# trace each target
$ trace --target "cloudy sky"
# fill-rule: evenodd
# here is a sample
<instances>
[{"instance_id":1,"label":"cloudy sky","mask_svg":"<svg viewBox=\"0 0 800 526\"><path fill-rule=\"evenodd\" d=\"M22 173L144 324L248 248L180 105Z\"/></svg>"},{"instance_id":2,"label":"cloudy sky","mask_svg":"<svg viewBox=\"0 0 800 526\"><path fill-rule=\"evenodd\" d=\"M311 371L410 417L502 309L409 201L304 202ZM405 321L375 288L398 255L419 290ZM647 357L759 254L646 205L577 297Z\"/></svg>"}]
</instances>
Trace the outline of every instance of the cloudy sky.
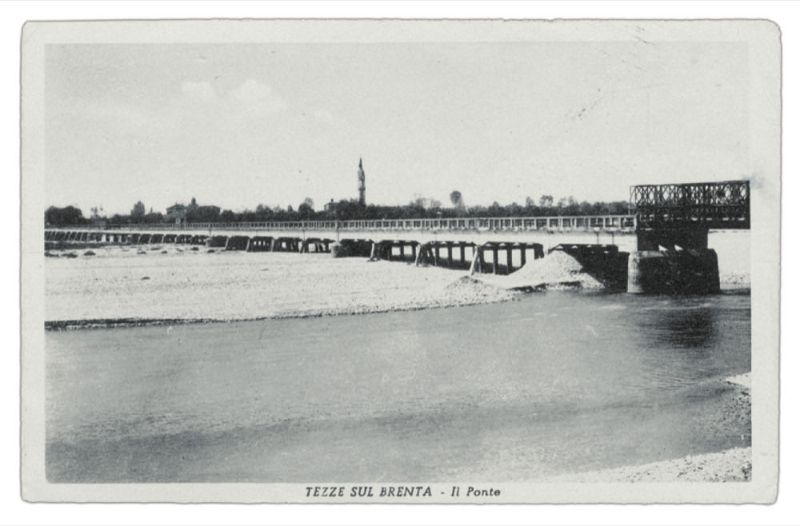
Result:
<instances>
[{"instance_id":1,"label":"cloudy sky","mask_svg":"<svg viewBox=\"0 0 800 526\"><path fill-rule=\"evenodd\" d=\"M46 200L53 205L102 206L106 213L127 213L138 199L156 210L196 197L198 202L238 210L264 205L295 206L308 196L320 207L329 199L356 197L356 163L363 156L369 203L403 204L420 195L447 202L450 191L460 189L468 205L517 202L544 194L588 200L627 200L629 184L704 181L748 177L747 48L737 43L636 42L451 43L389 44L49 45L46 57Z\"/></svg>"}]
</instances>

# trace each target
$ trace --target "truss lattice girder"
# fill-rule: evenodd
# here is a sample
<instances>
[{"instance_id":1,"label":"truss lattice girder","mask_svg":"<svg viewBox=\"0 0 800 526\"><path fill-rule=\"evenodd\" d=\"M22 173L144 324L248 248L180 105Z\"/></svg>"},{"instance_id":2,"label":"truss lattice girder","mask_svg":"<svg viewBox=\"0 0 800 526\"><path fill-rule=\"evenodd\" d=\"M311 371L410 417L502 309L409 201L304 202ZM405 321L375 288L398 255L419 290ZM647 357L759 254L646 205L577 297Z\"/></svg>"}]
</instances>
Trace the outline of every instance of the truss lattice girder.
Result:
<instances>
[{"instance_id":1,"label":"truss lattice girder","mask_svg":"<svg viewBox=\"0 0 800 526\"><path fill-rule=\"evenodd\" d=\"M711 229L750 229L750 200L749 181L727 181L714 183L668 184L658 185L638 185L631 188L631 202L635 209L638 229L657 228L705 227Z\"/></svg>"}]
</instances>

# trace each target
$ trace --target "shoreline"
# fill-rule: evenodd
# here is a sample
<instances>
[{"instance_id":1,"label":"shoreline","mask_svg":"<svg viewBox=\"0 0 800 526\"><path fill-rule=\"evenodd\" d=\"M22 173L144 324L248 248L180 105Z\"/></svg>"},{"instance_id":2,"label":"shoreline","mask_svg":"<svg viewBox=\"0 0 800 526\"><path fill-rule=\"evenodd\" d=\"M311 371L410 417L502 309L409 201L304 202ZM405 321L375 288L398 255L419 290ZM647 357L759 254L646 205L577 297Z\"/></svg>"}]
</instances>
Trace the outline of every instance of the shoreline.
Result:
<instances>
[{"instance_id":1,"label":"shoreline","mask_svg":"<svg viewBox=\"0 0 800 526\"><path fill-rule=\"evenodd\" d=\"M625 483L648 482L654 483L675 482L749 482L752 477L752 445L712 452L686 455L682 457L660 460L643 464L625 465L613 468L570 473L547 478L544 482L568 483L585 483L612 482ZM740 416L750 418L751 410L750 389L751 371L721 379L720 383L730 385L740 403L734 405L734 410Z\"/></svg>"},{"instance_id":2,"label":"shoreline","mask_svg":"<svg viewBox=\"0 0 800 526\"><path fill-rule=\"evenodd\" d=\"M383 314L397 312L410 312L433 309L450 309L515 301L527 293L512 291L512 297L495 301L478 301L471 303L458 303L438 305L416 305L389 307L382 309L354 309L346 311L322 311L288 312L269 316L233 318L123 318L101 319L58 320L44 322L46 331L92 330L97 329L149 327L181 325L212 324L224 324L273 320L281 320L349 316L357 316L373 314Z\"/></svg>"},{"instance_id":3,"label":"shoreline","mask_svg":"<svg viewBox=\"0 0 800 526\"><path fill-rule=\"evenodd\" d=\"M102 249L96 256L76 258L47 258L45 330L67 330L220 323L372 314L470 306L512 301L528 294L552 290L574 289L599 290L603 286L581 271L573 259L562 254L551 255L507 276L487 274L469 275L464 271L385 261L371 262L361 258L331 258L328 254L254 253L221 252L211 253L175 250L153 256L140 256L130 250ZM741 278L722 287L726 293L747 288Z\"/></svg>"},{"instance_id":4,"label":"shoreline","mask_svg":"<svg viewBox=\"0 0 800 526\"><path fill-rule=\"evenodd\" d=\"M219 252L214 254L178 253L160 254L156 257L110 251L96 257L47 259L46 275L45 329L50 330L266 320L409 311L441 307L455 307L511 301L522 294L494 286L468 276L462 271L383 261L371 262L361 258L333 258L326 254L254 253Z\"/></svg>"},{"instance_id":5,"label":"shoreline","mask_svg":"<svg viewBox=\"0 0 800 526\"><path fill-rule=\"evenodd\" d=\"M632 483L705 482L729 483L750 482L752 475L752 446L728 449L718 452L690 455L674 459L669 459L643 464L569 474L549 478L543 481L551 483Z\"/></svg>"}]
</instances>

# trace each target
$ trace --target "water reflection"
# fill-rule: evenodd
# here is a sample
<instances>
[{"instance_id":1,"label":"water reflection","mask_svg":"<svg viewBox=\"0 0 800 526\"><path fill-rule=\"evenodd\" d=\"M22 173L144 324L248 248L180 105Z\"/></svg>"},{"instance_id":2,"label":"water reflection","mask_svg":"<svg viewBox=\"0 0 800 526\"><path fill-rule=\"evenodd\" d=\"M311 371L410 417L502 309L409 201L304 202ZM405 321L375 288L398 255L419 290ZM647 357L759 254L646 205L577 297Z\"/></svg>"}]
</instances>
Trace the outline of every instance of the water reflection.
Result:
<instances>
[{"instance_id":1,"label":"water reflection","mask_svg":"<svg viewBox=\"0 0 800 526\"><path fill-rule=\"evenodd\" d=\"M709 347L715 341L717 334L717 313L709 307L696 307L692 308L670 310L665 312L660 316L649 318L648 334L652 336L656 343L681 348L698 348Z\"/></svg>"}]
</instances>

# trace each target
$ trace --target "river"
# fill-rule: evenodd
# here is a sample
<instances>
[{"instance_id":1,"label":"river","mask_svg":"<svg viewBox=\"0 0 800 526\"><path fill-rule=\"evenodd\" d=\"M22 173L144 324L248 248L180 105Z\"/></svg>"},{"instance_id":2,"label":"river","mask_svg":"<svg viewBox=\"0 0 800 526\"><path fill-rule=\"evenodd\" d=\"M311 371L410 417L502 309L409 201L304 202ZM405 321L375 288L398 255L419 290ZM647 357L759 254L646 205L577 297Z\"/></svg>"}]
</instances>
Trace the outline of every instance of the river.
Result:
<instances>
[{"instance_id":1,"label":"river","mask_svg":"<svg viewBox=\"0 0 800 526\"><path fill-rule=\"evenodd\" d=\"M567 473L636 464L750 445L750 420L735 413L734 389L721 380L750 370L750 295L746 290L714 296L678 298L587 292L547 291L502 304L379 314L154 327L51 331L46 334L47 399L47 476L51 482L151 482L466 481L523 481Z\"/></svg>"}]
</instances>

